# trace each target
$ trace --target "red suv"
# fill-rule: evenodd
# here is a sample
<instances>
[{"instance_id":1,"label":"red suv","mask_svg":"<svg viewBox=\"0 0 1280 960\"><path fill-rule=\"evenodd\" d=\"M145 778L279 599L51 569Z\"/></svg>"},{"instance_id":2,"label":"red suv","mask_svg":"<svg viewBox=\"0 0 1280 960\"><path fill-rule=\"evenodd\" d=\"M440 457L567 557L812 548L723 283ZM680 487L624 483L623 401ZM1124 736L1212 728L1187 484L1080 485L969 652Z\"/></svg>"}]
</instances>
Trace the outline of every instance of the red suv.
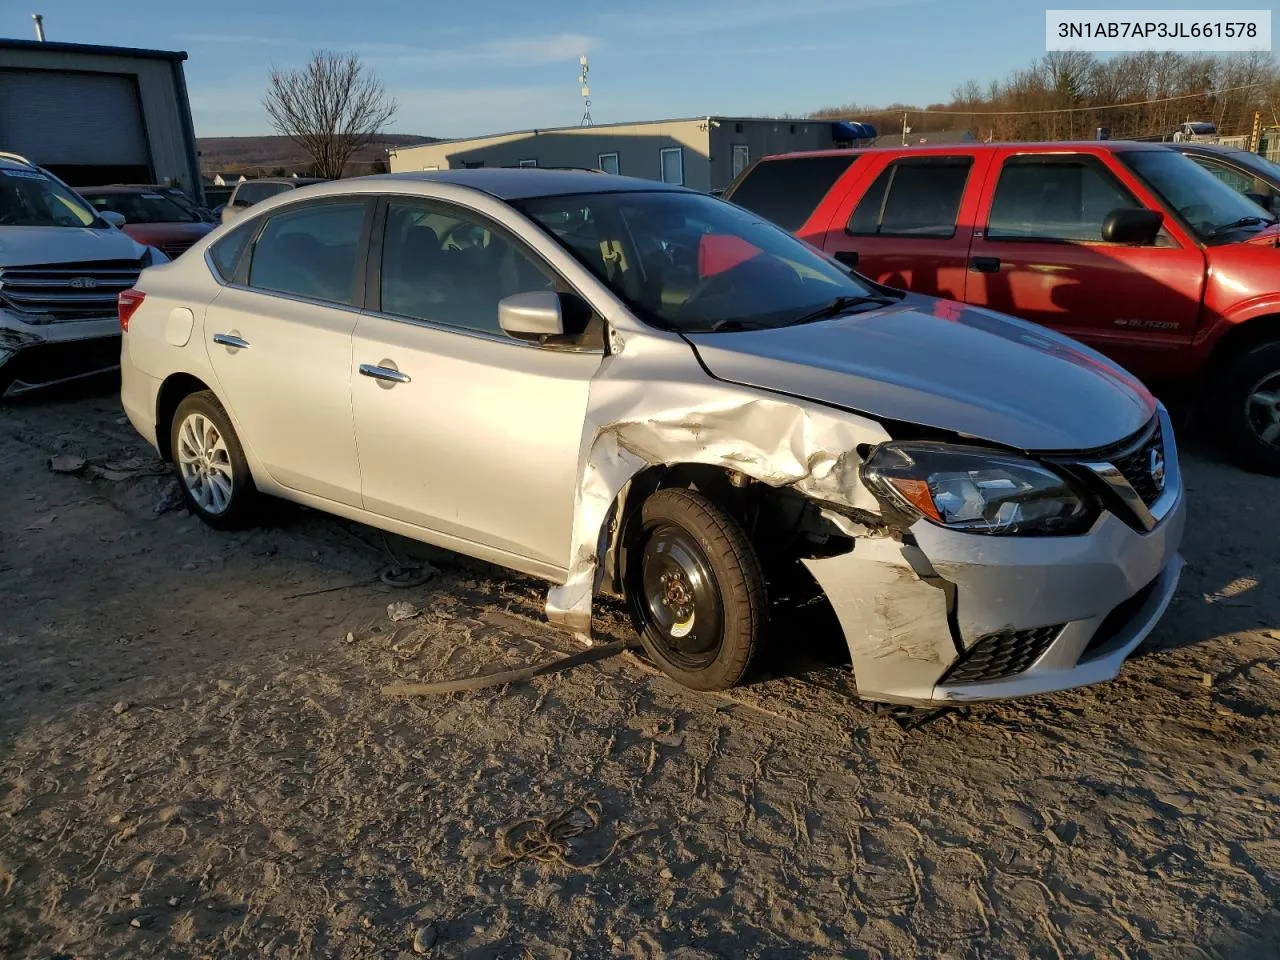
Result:
<instances>
[{"instance_id":1,"label":"red suv","mask_svg":"<svg viewBox=\"0 0 1280 960\"><path fill-rule=\"evenodd\" d=\"M976 144L815 152L763 158L744 171L725 193L725 199L757 212L879 283L990 308L1060 330L1107 354L1153 385L1194 385L1202 393L1219 431L1241 464L1280 475L1280 234L1273 216L1190 160L1158 144L1117 142Z\"/></svg>"}]
</instances>

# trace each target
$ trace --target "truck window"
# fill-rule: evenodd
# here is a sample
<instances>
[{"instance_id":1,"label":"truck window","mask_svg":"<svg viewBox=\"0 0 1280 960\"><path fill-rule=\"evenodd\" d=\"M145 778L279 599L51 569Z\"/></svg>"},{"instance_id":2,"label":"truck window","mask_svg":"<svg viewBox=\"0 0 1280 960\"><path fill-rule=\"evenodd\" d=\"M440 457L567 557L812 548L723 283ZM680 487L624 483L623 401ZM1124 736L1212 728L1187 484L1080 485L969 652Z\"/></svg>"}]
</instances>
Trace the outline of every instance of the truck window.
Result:
<instances>
[{"instance_id":1,"label":"truck window","mask_svg":"<svg viewBox=\"0 0 1280 960\"><path fill-rule=\"evenodd\" d=\"M802 157L792 157L761 161L748 169L742 179L726 191L725 198L791 232L801 229L834 184L858 157L853 154Z\"/></svg>"},{"instance_id":2,"label":"truck window","mask_svg":"<svg viewBox=\"0 0 1280 960\"><path fill-rule=\"evenodd\" d=\"M959 208L972 164L972 157L920 157L894 161L880 174L854 209L846 229L849 234L914 237L954 237Z\"/></svg>"},{"instance_id":3,"label":"truck window","mask_svg":"<svg viewBox=\"0 0 1280 960\"><path fill-rule=\"evenodd\" d=\"M1142 207L1122 184L1093 156L1013 156L1003 164L993 197L987 230L987 239L1033 239L1071 241L1100 241L1103 222L1112 210Z\"/></svg>"}]
</instances>

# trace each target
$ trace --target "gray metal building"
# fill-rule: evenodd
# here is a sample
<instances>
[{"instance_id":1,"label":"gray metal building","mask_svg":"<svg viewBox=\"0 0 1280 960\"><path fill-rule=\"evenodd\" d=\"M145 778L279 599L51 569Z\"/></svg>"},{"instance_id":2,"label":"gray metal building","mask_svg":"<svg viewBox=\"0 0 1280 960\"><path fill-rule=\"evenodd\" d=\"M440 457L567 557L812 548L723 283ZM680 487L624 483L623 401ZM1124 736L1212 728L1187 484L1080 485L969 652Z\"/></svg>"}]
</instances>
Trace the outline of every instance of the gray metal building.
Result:
<instances>
[{"instance_id":1,"label":"gray metal building","mask_svg":"<svg viewBox=\"0 0 1280 960\"><path fill-rule=\"evenodd\" d=\"M586 167L603 169L607 172L681 184L704 191L722 189L751 161L768 154L829 148L851 141L850 124L810 118L776 119L711 116L707 117L529 130L482 137L413 145L390 150L390 170L396 172L488 166Z\"/></svg>"},{"instance_id":2,"label":"gray metal building","mask_svg":"<svg viewBox=\"0 0 1280 960\"><path fill-rule=\"evenodd\" d=\"M160 183L171 181L198 199L202 197L198 158L183 67L187 53L54 42L0 39L0 151L15 152L47 168L75 187L111 183Z\"/></svg>"}]
</instances>

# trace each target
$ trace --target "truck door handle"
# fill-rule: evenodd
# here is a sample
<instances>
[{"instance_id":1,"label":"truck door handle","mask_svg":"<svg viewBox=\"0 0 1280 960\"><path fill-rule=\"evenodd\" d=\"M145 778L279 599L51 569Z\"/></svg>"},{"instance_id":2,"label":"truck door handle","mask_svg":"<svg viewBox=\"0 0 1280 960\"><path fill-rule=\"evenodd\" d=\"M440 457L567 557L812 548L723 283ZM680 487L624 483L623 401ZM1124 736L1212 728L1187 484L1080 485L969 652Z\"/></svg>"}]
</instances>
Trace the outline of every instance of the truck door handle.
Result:
<instances>
[{"instance_id":1,"label":"truck door handle","mask_svg":"<svg viewBox=\"0 0 1280 960\"><path fill-rule=\"evenodd\" d=\"M213 342L236 350L242 349L246 349L250 346L249 342L236 335L220 333L212 335Z\"/></svg>"},{"instance_id":2,"label":"truck door handle","mask_svg":"<svg viewBox=\"0 0 1280 960\"><path fill-rule=\"evenodd\" d=\"M358 369L360 374L377 380L392 383L407 383L411 382L410 376L398 370L384 366L375 364L361 363Z\"/></svg>"},{"instance_id":3,"label":"truck door handle","mask_svg":"<svg viewBox=\"0 0 1280 960\"><path fill-rule=\"evenodd\" d=\"M833 255L836 260L842 264L851 268L856 268L859 261L859 253L856 251L836 251Z\"/></svg>"},{"instance_id":4,"label":"truck door handle","mask_svg":"<svg viewBox=\"0 0 1280 960\"><path fill-rule=\"evenodd\" d=\"M978 272L991 273L995 273L999 271L1001 266L1001 261L995 257L977 256L970 259L970 268Z\"/></svg>"}]
</instances>

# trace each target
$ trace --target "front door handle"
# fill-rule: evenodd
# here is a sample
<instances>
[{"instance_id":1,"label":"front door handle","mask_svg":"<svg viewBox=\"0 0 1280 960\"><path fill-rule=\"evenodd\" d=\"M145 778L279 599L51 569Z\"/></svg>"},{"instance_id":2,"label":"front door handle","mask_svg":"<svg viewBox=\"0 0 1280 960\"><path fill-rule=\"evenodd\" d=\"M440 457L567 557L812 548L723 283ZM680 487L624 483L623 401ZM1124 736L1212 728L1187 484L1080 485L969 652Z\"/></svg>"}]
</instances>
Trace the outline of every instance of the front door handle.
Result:
<instances>
[{"instance_id":1,"label":"front door handle","mask_svg":"<svg viewBox=\"0 0 1280 960\"><path fill-rule=\"evenodd\" d=\"M358 369L360 374L377 380L392 383L407 383L411 382L410 376L398 370L385 366L376 364L362 363Z\"/></svg>"},{"instance_id":2,"label":"front door handle","mask_svg":"<svg viewBox=\"0 0 1280 960\"><path fill-rule=\"evenodd\" d=\"M836 260L846 266L853 268L857 267L859 260L859 253L856 251L836 251L833 255Z\"/></svg>"},{"instance_id":3,"label":"front door handle","mask_svg":"<svg viewBox=\"0 0 1280 960\"><path fill-rule=\"evenodd\" d=\"M975 256L970 261L970 268L978 272L991 273L999 272L1002 262L997 257Z\"/></svg>"},{"instance_id":4,"label":"front door handle","mask_svg":"<svg viewBox=\"0 0 1280 960\"><path fill-rule=\"evenodd\" d=\"M236 335L219 333L213 335L212 339L214 343L234 349L246 349L250 346L249 342Z\"/></svg>"}]
</instances>

